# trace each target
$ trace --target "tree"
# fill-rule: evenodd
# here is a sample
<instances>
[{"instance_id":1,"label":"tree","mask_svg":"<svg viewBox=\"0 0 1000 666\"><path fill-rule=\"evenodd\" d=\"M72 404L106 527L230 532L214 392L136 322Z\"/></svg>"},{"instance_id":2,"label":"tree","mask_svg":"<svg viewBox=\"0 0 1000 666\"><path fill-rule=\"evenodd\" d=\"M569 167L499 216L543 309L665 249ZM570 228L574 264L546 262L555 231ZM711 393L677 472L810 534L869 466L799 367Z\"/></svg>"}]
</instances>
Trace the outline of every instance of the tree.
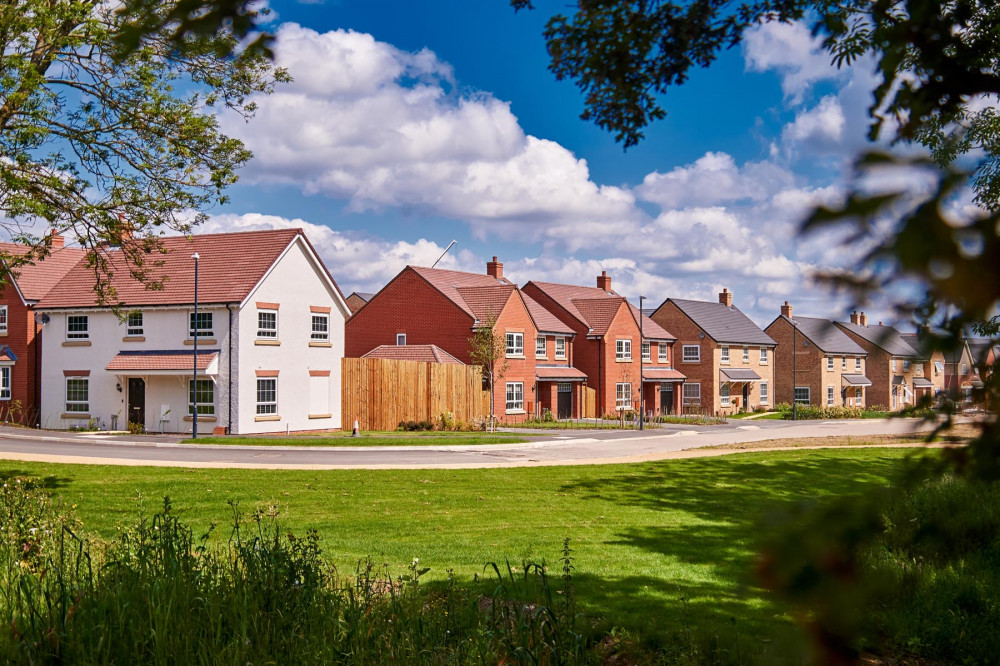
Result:
<instances>
[{"instance_id":1,"label":"tree","mask_svg":"<svg viewBox=\"0 0 1000 666\"><path fill-rule=\"evenodd\" d=\"M185 232L204 219L206 207L227 201L223 190L237 180L237 170L252 157L241 141L223 135L214 114L225 109L249 119L255 110L251 95L270 92L274 83L289 78L263 54L241 50L231 31L192 35L173 41L169 23L150 32L132 52L123 51L118 42L125 18L106 3L96 0L10 0L0 5L0 220L15 240L32 246L32 251L20 258L2 257L11 269L47 255L52 233L66 234L89 250L88 260L95 274L97 302L115 304L116 296L108 284L108 246L120 247L130 271L139 279L148 280L157 249L156 234L164 229ZM167 14L171 2L146 3L151 15Z\"/></svg>"},{"instance_id":2,"label":"tree","mask_svg":"<svg viewBox=\"0 0 1000 666\"><path fill-rule=\"evenodd\" d=\"M470 358L473 364L482 367L483 378L487 381L490 397L490 432L495 430L495 408L494 404L495 384L505 376L508 366L506 355L506 338L505 334L496 330L497 316L492 314L478 324L469 340L470 348Z\"/></svg>"}]
</instances>

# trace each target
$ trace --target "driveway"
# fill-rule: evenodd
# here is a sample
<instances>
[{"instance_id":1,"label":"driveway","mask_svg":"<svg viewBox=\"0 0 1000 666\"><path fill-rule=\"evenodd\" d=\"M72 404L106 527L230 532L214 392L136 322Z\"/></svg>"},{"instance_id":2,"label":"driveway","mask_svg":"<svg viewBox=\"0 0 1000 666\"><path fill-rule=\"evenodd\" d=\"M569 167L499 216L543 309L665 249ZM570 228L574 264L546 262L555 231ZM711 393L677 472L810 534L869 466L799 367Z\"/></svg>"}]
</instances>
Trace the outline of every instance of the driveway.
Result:
<instances>
[{"instance_id":1,"label":"driveway","mask_svg":"<svg viewBox=\"0 0 1000 666\"><path fill-rule=\"evenodd\" d=\"M720 426L677 426L645 431L573 431L519 444L467 446L333 447L263 447L178 444L179 438L167 436L146 436L139 438L111 435L46 432L0 427L0 459L66 463L221 468L328 469L476 468L617 463L656 460L679 456L678 452L713 446L732 445L756 441L841 436L908 434L930 427L915 419L887 419L883 420L731 422Z\"/></svg>"}]
</instances>

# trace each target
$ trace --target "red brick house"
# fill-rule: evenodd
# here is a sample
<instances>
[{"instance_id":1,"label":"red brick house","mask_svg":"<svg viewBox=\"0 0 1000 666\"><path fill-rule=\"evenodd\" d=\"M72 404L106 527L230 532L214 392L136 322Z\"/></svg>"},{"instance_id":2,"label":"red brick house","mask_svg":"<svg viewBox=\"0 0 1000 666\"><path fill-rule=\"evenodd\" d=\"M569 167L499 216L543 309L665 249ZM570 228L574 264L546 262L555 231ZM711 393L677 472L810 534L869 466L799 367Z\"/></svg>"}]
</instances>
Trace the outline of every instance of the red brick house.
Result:
<instances>
[{"instance_id":1,"label":"red brick house","mask_svg":"<svg viewBox=\"0 0 1000 666\"><path fill-rule=\"evenodd\" d=\"M491 319L495 319L495 330L505 337L507 369L494 390L494 411L500 419L510 421L522 420L534 413L540 404L551 404L539 397L548 392L548 384L574 381L557 370L554 377L537 378L536 367L549 365L548 349L551 344L553 366L566 365L572 356L571 341L573 332L534 304L516 285L503 277L503 264L494 257L483 274L410 266L405 268L351 317L346 326L346 357L362 357L381 345L434 345L463 363L471 364L470 340L477 328ZM562 337L566 360L556 358L556 336ZM546 357L536 353L539 337L546 337Z\"/></svg>"},{"instance_id":2,"label":"red brick house","mask_svg":"<svg viewBox=\"0 0 1000 666\"><path fill-rule=\"evenodd\" d=\"M346 302L352 314L356 312L368 302L374 295L374 294L366 292L353 292L346 298Z\"/></svg>"},{"instance_id":3,"label":"red brick house","mask_svg":"<svg viewBox=\"0 0 1000 666\"><path fill-rule=\"evenodd\" d=\"M27 425L37 425L40 411L41 381L41 322L36 322L34 307L73 267L86 254L82 248L65 248L63 236L51 236L51 254L30 264L14 268L9 274L4 266L5 275L0 290L0 418L18 421ZM0 252L7 256L22 256L29 250L28 246L10 243L0 243Z\"/></svg>"},{"instance_id":4,"label":"red brick house","mask_svg":"<svg viewBox=\"0 0 1000 666\"><path fill-rule=\"evenodd\" d=\"M638 409L640 404L639 387L643 388L643 401L647 414L680 413L680 393L674 389L685 377L673 367L673 335L646 316L641 316L642 334L640 341L640 312L622 296L611 289L611 278L603 270L596 287L590 287L531 281L524 285L523 291L577 334L572 365L585 375L588 386L596 391L596 407L599 414L613 414L620 410Z\"/></svg>"}]
</instances>

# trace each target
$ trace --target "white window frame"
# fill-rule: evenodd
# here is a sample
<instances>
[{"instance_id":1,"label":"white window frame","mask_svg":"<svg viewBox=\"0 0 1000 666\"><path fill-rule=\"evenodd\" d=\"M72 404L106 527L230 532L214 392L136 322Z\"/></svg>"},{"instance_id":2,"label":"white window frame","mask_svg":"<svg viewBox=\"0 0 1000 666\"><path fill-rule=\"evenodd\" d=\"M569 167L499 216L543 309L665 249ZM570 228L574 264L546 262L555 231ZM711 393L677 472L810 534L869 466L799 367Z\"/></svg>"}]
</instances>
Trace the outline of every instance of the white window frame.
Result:
<instances>
[{"instance_id":1,"label":"white window frame","mask_svg":"<svg viewBox=\"0 0 1000 666\"><path fill-rule=\"evenodd\" d=\"M915 376L923 376L923 366L921 363L917 363L914 367L914 372Z\"/></svg>"},{"instance_id":2,"label":"white window frame","mask_svg":"<svg viewBox=\"0 0 1000 666\"><path fill-rule=\"evenodd\" d=\"M720 405L724 407L730 406L731 402L731 387L730 383L726 382L720 386Z\"/></svg>"},{"instance_id":3,"label":"white window frame","mask_svg":"<svg viewBox=\"0 0 1000 666\"><path fill-rule=\"evenodd\" d=\"M11 400L11 385L12 371L11 366L5 365L0 367L0 400Z\"/></svg>"},{"instance_id":4,"label":"white window frame","mask_svg":"<svg viewBox=\"0 0 1000 666\"><path fill-rule=\"evenodd\" d=\"M833 356L828 356L826 357L827 365L827 370L829 371L833 371L835 367L834 363L834 359Z\"/></svg>"},{"instance_id":5,"label":"white window frame","mask_svg":"<svg viewBox=\"0 0 1000 666\"><path fill-rule=\"evenodd\" d=\"M536 336L535 356L536 358L543 359L547 358L547 341L545 336Z\"/></svg>"},{"instance_id":6,"label":"white window frame","mask_svg":"<svg viewBox=\"0 0 1000 666\"><path fill-rule=\"evenodd\" d=\"M651 350L651 342L647 341L641 342L641 356L642 362L647 363L652 363Z\"/></svg>"},{"instance_id":7,"label":"white window frame","mask_svg":"<svg viewBox=\"0 0 1000 666\"><path fill-rule=\"evenodd\" d=\"M769 353L767 347L760 347L759 354L759 364L769 364Z\"/></svg>"},{"instance_id":8,"label":"white window frame","mask_svg":"<svg viewBox=\"0 0 1000 666\"><path fill-rule=\"evenodd\" d=\"M144 319L143 312L132 312L127 315L126 322L126 336L131 337L144 336Z\"/></svg>"},{"instance_id":9,"label":"white window frame","mask_svg":"<svg viewBox=\"0 0 1000 666\"><path fill-rule=\"evenodd\" d=\"M724 364L728 364L731 362L730 353L730 347L727 345L721 345L720 348L720 363Z\"/></svg>"},{"instance_id":10,"label":"white window frame","mask_svg":"<svg viewBox=\"0 0 1000 666\"><path fill-rule=\"evenodd\" d=\"M627 410L632 409L632 385L628 382L620 382L616 384L616 409L621 410Z\"/></svg>"},{"instance_id":11,"label":"white window frame","mask_svg":"<svg viewBox=\"0 0 1000 666\"><path fill-rule=\"evenodd\" d=\"M524 334L520 332L508 332L505 334L506 348L506 356L519 358L524 356L524 340L523 342Z\"/></svg>"},{"instance_id":12,"label":"white window frame","mask_svg":"<svg viewBox=\"0 0 1000 666\"><path fill-rule=\"evenodd\" d=\"M506 397L505 410L508 413L524 413L524 386L523 382L507 382L505 389L505 399Z\"/></svg>"},{"instance_id":13,"label":"white window frame","mask_svg":"<svg viewBox=\"0 0 1000 666\"><path fill-rule=\"evenodd\" d=\"M256 377L256 403L255 414L258 416L272 416L278 414L277 404L278 404L278 377ZM262 392L267 393L273 393L273 400L261 400Z\"/></svg>"},{"instance_id":14,"label":"white window frame","mask_svg":"<svg viewBox=\"0 0 1000 666\"><path fill-rule=\"evenodd\" d=\"M855 360L855 370L859 372L862 368L862 361L861 357L856 357Z\"/></svg>"},{"instance_id":15,"label":"white window frame","mask_svg":"<svg viewBox=\"0 0 1000 666\"><path fill-rule=\"evenodd\" d=\"M66 320L66 340L89 340L89 315L67 315ZM71 331L71 320L75 320L83 320L84 329L82 330Z\"/></svg>"},{"instance_id":16,"label":"white window frame","mask_svg":"<svg viewBox=\"0 0 1000 666\"><path fill-rule=\"evenodd\" d=\"M6 334L8 331L8 305L0 305L0 334Z\"/></svg>"},{"instance_id":17,"label":"white window frame","mask_svg":"<svg viewBox=\"0 0 1000 666\"><path fill-rule=\"evenodd\" d=\"M682 385L682 405L701 405L701 387L700 382L687 382Z\"/></svg>"},{"instance_id":18,"label":"white window frame","mask_svg":"<svg viewBox=\"0 0 1000 666\"><path fill-rule=\"evenodd\" d=\"M762 381L759 386L759 404L764 405L769 404L769 387L768 382Z\"/></svg>"},{"instance_id":19,"label":"white window frame","mask_svg":"<svg viewBox=\"0 0 1000 666\"><path fill-rule=\"evenodd\" d=\"M269 309L259 308L257 311L257 339L266 340L278 340L278 309ZM273 326L271 326L271 321L264 321L273 317Z\"/></svg>"},{"instance_id":20,"label":"white window frame","mask_svg":"<svg viewBox=\"0 0 1000 666\"><path fill-rule=\"evenodd\" d=\"M396 346L407 346L407 333L396 333Z\"/></svg>"},{"instance_id":21,"label":"white window frame","mask_svg":"<svg viewBox=\"0 0 1000 666\"><path fill-rule=\"evenodd\" d=\"M196 385L194 380L188 379L188 416L192 416L193 412L194 404L192 400L193 390L198 390L200 396L207 394L205 401L199 399L197 403L199 417L204 416L215 416L215 387L214 382L210 379L198 379Z\"/></svg>"},{"instance_id":22,"label":"white window frame","mask_svg":"<svg viewBox=\"0 0 1000 666\"><path fill-rule=\"evenodd\" d=\"M658 363L663 364L668 364L668 344L662 341L658 343Z\"/></svg>"},{"instance_id":23,"label":"white window frame","mask_svg":"<svg viewBox=\"0 0 1000 666\"><path fill-rule=\"evenodd\" d=\"M743 346L742 361L744 363L749 363L749 346L744 345L746 346Z\"/></svg>"},{"instance_id":24,"label":"white window frame","mask_svg":"<svg viewBox=\"0 0 1000 666\"><path fill-rule=\"evenodd\" d=\"M855 398L859 400L863 398L863 388L861 387L856 387L855 390Z\"/></svg>"},{"instance_id":25,"label":"white window frame","mask_svg":"<svg viewBox=\"0 0 1000 666\"><path fill-rule=\"evenodd\" d=\"M564 337L555 337L555 353L554 358L558 360L565 360L567 357L567 339Z\"/></svg>"},{"instance_id":26,"label":"white window frame","mask_svg":"<svg viewBox=\"0 0 1000 666\"><path fill-rule=\"evenodd\" d=\"M841 367L842 371L847 369L847 357L846 355L842 357L842 362Z\"/></svg>"},{"instance_id":27,"label":"white window frame","mask_svg":"<svg viewBox=\"0 0 1000 666\"><path fill-rule=\"evenodd\" d=\"M793 399L795 403L808 405L811 404L811 388L807 386L799 386L794 388L793 393ZM797 394L801 391L805 391L805 398L799 398Z\"/></svg>"},{"instance_id":28,"label":"white window frame","mask_svg":"<svg viewBox=\"0 0 1000 666\"><path fill-rule=\"evenodd\" d=\"M631 339L616 339L616 362L627 362L632 360L632 356Z\"/></svg>"},{"instance_id":29,"label":"white window frame","mask_svg":"<svg viewBox=\"0 0 1000 666\"><path fill-rule=\"evenodd\" d=\"M310 336L310 341L324 342L329 341L329 323L330 315L325 313L311 313Z\"/></svg>"},{"instance_id":30,"label":"white window frame","mask_svg":"<svg viewBox=\"0 0 1000 666\"><path fill-rule=\"evenodd\" d=\"M65 390L64 394L65 400L65 412L75 414L89 414L89 377L83 376L67 376L65 379ZM81 400L70 400L70 389L71 383L82 382L83 391L85 395L85 399Z\"/></svg>"},{"instance_id":31,"label":"white window frame","mask_svg":"<svg viewBox=\"0 0 1000 666\"><path fill-rule=\"evenodd\" d=\"M200 311L197 313L200 320L207 317L210 325L208 328L196 328L197 323L195 320L195 314L192 310L189 314L188 338L193 339L196 337L209 339L214 337L214 317L212 311Z\"/></svg>"},{"instance_id":32,"label":"white window frame","mask_svg":"<svg viewBox=\"0 0 1000 666\"><path fill-rule=\"evenodd\" d=\"M700 345L682 345L682 363L700 363ZM693 350L693 355L688 353Z\"/></svg>"},{"instance_id":33,"label":"white window frame","mask_svg":"<svg viewBox=\"0 0 1000 666\"><path fill-rule=\"evenodd\" d=\"M827 386L827 406L834 406L835 402L835 386Z\"/></svg>"}]
</instances>

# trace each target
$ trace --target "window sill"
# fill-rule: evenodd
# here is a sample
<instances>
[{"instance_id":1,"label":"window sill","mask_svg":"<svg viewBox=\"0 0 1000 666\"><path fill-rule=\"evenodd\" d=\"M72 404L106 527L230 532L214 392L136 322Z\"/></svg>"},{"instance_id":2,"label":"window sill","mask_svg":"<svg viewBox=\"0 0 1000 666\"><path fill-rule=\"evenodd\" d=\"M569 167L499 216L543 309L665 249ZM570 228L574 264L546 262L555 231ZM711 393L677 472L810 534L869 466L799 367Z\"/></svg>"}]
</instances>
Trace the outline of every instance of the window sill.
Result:
<instances>
[{"instance_id":1,"label":"window sill","mask_svg":"<svg viewBox=\"0 0 1000 666\"><path fill-rule=\"evenodd\" d=\"M547 355L536 355L535 358L537 360L547 360Z\"/></svg>"},{"instance_id":2,"label":"window sill","mask_svg":"<svg viewBox=\"0 0 1000 666\"><path fill-rule=\"evenodd\" d=\"M6 329L2 330L0 330L0 337L7 337L8 335L8 330Z\"/></svg>"},{"instance_id":3,"label":"window sill","mask_svg":"<svg viewBox=\"0 0 1000 666\"><path fill-rule=\"evenodd\" d=\"M217 417L213 415L199 415L198 418L199 423L202 422L216 422ZM193 417L190 415L184 416L182 420L186 422L193 422Z\"/></svg>"},{"instance_id":4,"label":"window sill","mask_svg":"<svg viewBox=\"0 0 1000 666\"><path fill-rule=\"evenodd\" d=\"M134 342L145 342L146 339L145 336L126 336L122 338L122 342L127 342L125 343Z\"/></svg>"},{"instance_id":5,"label":"window sill","mask_svg":"<svg viewBox=\"0 0 1000 666\"><path fill-rule=\"evenodd\" d=\"M631 363L633 359L629 358L621 359L616 358L616 363Z\"/></svg>"},{"instance_id":6,"label":"window sill","mask_svg":"<svg viewBox=\"0 0 1000 666\"><path fill-rule=\"evenodd\" d=\"M310 414L308 415L308 419L325 419L332 418L332 414L328 413L326 414Z\"/></svg>"},{"instance_id":7,"label":"window sill","mask_svg":"<svg viewBox=\"0 0 1000 666\"><path fill-rule=\"evenodd\" d=\"M257 346L280 346L281 344L280 340L268 339L256 339L254 343Z\"/></svg>"},{"instance_id":8,"label":"window sill","mask_svg":"<svg viewBox=\"0 0 1000 666\"><path fill-rule=\"evenodd\" d=\"M332 348L332 342L311 341L308 343L309 347L326 348Z\"/></svg>"},{"instance_id":9,"label":"window sill","mask_svg":"<svg viewBox=\"0 0 1000 666\"><path fill-rule=\"evenodd\" d=\"M508 359L523 360L527 358L523 355L515 355L509 354L504 357Z\"/></svg>"},{"instance_id":10,"label":"window sill","mask_svg":"<svg viewBox=\"0 0 1000 666\"><path fill-rule=\"evenodd\" d=\"M91 346L91 340L67 340L62 342L62 347L78 347Z\"/></svg>"},{"instance_id":11,"label":"window sill","mask_svg":"<svg viewBox=\"0 0 1000 666\"><path fill-rule=\"evenodd\" d=\"M527 413L524 409L507 409L506 411L505 409L505 414L512 415L522 415Z\"/></svg>"},{"instance_id":12,"label":"window sill","mask_svg":"<svg viewBox=\"0 0 1000 666\"><path fill-rule=\"evenodd\" d=\"M255 416L255 422L269 422L280 421L281 419L280 415L259 415Z\"/></svg>"},{"instance_id":13,"label":"window sill","mask_svg":"<svg viewBox=\"0 0 1000 666\"><path fill-rule=\"evenodd\" d=\"M88 413L73 412L71 413L66 413L62 413L61 416L62 419L70 419L89 420L92 416Z\"/></svg>"},{"instance_id":14,"label":"window sill","mask_svg":"<svg viewBox=\"0 0 1000 666\"><path fill-rule=\"evenodd\" d=\"M568 359L567 358L564 354L564 356L556 356L555 355L554 360L560 361L564 361Z\"/></svg>"},{"instance_id":15,"label":"window sill","mask_svg":"<svg viewBox=\"0 0 1000 666\"><path fill-rule=\"evenodd\" d=\"M682 360L682 364L700 364L701 360Z\"/></svg>"},{"instance_id":16,"label":"window sill","mask_svg":"<svg viewBox=\"0 0 1000 666\"><path fill-rule=\"evenodd\" d=\"M198 345L213 345L218 344L217 340L213 338L208 338L198 337ZM184 340L184 345L191 346L195 344L195 339L189 338Z\"/></svg>"}]
</instances>

